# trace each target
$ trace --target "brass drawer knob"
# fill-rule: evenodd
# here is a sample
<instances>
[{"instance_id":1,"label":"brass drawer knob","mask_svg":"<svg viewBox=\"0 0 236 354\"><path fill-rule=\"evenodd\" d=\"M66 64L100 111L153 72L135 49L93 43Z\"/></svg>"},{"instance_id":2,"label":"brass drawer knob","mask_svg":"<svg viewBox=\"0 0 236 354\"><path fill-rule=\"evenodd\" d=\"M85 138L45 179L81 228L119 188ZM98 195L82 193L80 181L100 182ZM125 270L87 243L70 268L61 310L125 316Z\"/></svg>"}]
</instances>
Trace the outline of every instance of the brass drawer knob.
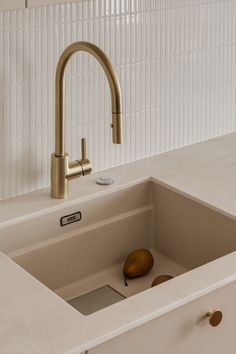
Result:
<instances>
[{"instance_id":1,"label":"brass drawer knob","mask_svg":"<svg viewBox=\"0 0 236 354\"><path fill-rule=\"evenodd\" d=\"M221 322L223 317L223 312L218 309L214 310L212 310L207 313L208 318L209 316L209 321L210 325L214 327L218 326Z\"/></svg>"}]
</instances>

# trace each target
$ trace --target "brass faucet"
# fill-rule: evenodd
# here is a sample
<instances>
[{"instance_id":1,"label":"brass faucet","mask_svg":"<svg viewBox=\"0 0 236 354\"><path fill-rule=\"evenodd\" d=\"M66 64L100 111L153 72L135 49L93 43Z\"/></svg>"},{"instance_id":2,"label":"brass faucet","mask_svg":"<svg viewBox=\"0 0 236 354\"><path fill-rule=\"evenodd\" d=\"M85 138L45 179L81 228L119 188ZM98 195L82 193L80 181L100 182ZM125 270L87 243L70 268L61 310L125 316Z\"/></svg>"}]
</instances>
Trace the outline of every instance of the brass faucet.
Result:
<instances>
[{"instance_id":1,"label":"brass faucet","mask_svg":"<svg viewBox=\"0 0 236 354\"><path fill-rule=\"evenodd\" d=\"M63 83L65 68L70 57L77 51L84 51L93 55L99 62L103 68L107 77L110 87L112 102L112 139L114 144L122 144L122 115L121 111L122 107L121 91L119 81L115 71L109 59L101 49L91 43L85 42L76 42L67 47L62 54L59 60L56 72L55 103L55 152L51 156L51 198L67 198L68 182L70 179L90 174L92 169L90 161L86 158L86 142L84 137L81 141L82 149L82 156L80 160L69 162L68 155L64 149L64 129L63 106Z\"/></svg>"}]
</instances>

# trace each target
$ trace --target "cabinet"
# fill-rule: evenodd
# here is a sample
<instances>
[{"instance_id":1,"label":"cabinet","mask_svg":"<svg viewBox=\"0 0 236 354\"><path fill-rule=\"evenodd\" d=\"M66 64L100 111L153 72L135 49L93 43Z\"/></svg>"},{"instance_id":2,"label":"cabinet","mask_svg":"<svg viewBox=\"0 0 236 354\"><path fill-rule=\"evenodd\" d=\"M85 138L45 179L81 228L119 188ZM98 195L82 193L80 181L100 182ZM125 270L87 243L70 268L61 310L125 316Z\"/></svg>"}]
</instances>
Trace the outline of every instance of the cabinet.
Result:
<instances>
[{"instance_id":1,"label":"cabinet","mask_svg":"<svg viewBox=\"0 0 236 354\"><path fill-rule=\"evenodd\" d=\"M12 9L16 9L28 7L32 7L43 6L54 4L64 3L74 1L72 0L1 0L0 3L0 11L8 10ZM73 0L75 1L77 0Z\"/></svg>"},{"instance_id":2,"label":"cabinet","mask_svg":"<svg viewBox=\"0 0 236 354\"><path fill-rule=\"evenodd\" d=\"M0 1L0 11L2 11L12 9L24 8L25 6L25 0L4 0Z\"/></svg>"},{"instance_id":3,"label":"cabinet","mask_svg":"<svg viewBox=\"0 0 236 354\"><path fill-rule=\"evenodd\" d=\"M166 314L139 327L109 341L87 352L90 354L119 354L123 353L136 354L143 354L147 352L150 354L197 354L201 353L204 354L209 353L220 354L224 353L229 354L235 354L235 337L236 315L236 281L219 289ZM213 327L209 324L209 320L206 315L208 310L220 309L223 313L223 320L217 327Z\"/></svg>"},{"instance_id":4,"label":"cabinet","mask_svg":"<svg viewBox=\"0 0 236 354\"><path fill-rule=\"evenodd\" d=\"M68 0L28 0L27 2L27 6L30 7L45 6L47 5L56 4L68 2ZM73 0L69 0L71 1Z\"/></svg>"}]
</instances>

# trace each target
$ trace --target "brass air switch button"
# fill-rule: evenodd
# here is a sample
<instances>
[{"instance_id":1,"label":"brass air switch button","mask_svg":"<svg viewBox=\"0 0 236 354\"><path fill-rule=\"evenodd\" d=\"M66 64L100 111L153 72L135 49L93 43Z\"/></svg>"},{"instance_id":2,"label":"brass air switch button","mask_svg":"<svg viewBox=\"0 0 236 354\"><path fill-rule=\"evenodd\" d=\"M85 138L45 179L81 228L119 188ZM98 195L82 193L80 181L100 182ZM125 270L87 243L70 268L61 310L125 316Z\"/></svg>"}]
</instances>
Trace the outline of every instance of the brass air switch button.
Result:
<instances>
[{"instance_id":1,"label":"brass air switch button","mask_svg":"<svg viewBox=\"0 0 236 354\"><path fill-rule=\"evenodd\" d=\"M207 315L209 318L209 322L211 326L216 327L221 323L223 316L223 312L218 309L214 310L212 310L207 313Z\"/></svg>"}]
</instances>

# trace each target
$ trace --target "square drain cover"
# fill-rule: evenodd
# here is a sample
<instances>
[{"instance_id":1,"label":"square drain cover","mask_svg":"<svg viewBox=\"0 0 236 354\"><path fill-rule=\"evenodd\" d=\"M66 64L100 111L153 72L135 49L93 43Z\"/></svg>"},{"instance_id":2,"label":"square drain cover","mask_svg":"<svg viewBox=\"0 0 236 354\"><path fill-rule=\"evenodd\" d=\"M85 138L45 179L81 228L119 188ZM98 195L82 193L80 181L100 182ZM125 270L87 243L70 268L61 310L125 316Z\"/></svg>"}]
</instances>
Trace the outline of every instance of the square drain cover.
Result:
<instances>
[{"instance_id":1,"label":"square drain cover","mask_svg":"<svg viewBox=\"0 0 236 354\"><path fill-rule=\"evenodd\" d=\"M72 299L68 301L67 302L81 313L84 315L88 315L109 306L122 300L126 298L108 285L106 285L81 296Z\"/></svg>"}]
</instances>

